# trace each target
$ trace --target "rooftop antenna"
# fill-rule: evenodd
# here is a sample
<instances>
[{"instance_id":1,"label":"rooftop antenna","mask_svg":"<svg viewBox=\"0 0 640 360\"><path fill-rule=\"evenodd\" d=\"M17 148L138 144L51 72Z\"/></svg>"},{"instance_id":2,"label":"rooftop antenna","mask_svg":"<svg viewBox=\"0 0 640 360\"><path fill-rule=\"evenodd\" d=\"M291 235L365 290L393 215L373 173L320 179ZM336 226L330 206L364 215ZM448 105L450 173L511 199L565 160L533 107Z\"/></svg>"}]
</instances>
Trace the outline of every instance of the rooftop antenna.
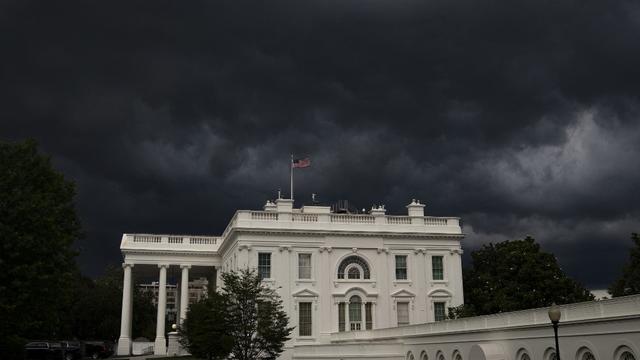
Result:
<instances>
[{"instance_id":1,"label":"rooftop antenna","mask_svg":"<svg viewBox=\"0 0 640 360\"><path fill-rule=\"evenodd\" d=\"M279 199L283 198L281 196L281 189L279 188L277 193L278 195L278 199Z\"/></svg>"},{"instance_id":2,"label":"rooftop antenna","mask_svg":"<svg viewBox=\"0 0 640 360\"><path fill-rule=\"evenodd\" d=\"M316 193L312 193L311 196L313 204L314 203L316 202Z\"/></svg>"}]
</instances>

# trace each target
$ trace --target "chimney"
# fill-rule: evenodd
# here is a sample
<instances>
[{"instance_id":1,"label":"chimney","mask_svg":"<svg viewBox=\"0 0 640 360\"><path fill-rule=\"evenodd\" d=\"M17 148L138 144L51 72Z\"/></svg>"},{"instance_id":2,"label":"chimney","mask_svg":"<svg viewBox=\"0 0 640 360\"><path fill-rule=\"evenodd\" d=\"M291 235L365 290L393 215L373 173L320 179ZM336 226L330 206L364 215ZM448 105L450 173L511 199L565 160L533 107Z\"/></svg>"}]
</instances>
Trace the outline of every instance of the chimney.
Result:
<instances>
[{"instance_id":1,"label":"chimney","mask_svg":"<svg viewBox=\"0 0 640 360\"><path fill-rule=\"evenodd\" d=\"M408 205L406 206L408 210L408 216L413 217L424 217L424 209L425 205L420 203L420 201L412 198L412 202Z\"/></svg>"},{"instance_id":2,"label":"chimney","mask_svg":"<svg viewBox=\"0 0 640 360\"><path fill-rule=\"evenodd\" d=\"M280 198L275 201L276 208L278 213L292 213L293 211L293 200L291 199L285 199Z\"/></svg>"}]
</instances>

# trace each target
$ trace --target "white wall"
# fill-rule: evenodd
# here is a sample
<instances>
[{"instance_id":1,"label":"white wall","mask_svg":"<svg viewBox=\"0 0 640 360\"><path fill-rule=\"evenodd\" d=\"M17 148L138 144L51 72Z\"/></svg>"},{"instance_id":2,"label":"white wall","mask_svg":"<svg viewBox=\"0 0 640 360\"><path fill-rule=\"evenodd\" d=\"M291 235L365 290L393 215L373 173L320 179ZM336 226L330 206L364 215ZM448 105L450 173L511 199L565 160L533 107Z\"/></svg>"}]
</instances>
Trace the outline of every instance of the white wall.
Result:
<instances>
[{"instance_id":1,"label":"white wall","mask_svg":"<svg viewBox=\"0 0 640 360\"><path fill-rule=\"evenodd\" d=\"M430 359L437 360L440 353L448 360L454 359L454 353L459 353L463 360L489 359L500 360L520 360L523 353L528 353L530 360L547 360L554 347L553 332L546 313L547 309L533 309L524 311L410 326L349 333L333 334L331 344L296 346L292 354L293 359L319 360L351 358L370 359L380 358L391 359L407 359L409 352L417 360L424 351ZM562 306L562 317L559 330L560 358L564 360L582 360L581 355L586 350L592 352L596 360L618 360L623 351L630 351L636 359L640 359L640 295L614 299Z\"/></svg>"}]
</instances>

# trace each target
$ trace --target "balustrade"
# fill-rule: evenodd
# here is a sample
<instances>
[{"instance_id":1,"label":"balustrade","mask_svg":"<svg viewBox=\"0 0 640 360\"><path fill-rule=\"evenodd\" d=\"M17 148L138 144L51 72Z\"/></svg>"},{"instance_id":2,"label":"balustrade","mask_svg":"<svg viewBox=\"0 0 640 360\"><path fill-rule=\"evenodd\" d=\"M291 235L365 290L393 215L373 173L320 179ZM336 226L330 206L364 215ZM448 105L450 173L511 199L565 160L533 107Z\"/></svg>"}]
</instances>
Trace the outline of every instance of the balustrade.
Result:
<instances>
[{"instance_id":1,"label":"balustrade","mask_svg":"<svg viewBox=\"0 0 640 360\"><path fill-rule=\"evenodd\" d=\"M179 236L169 236L168 239L168 243L173 244L182 244L183 242L183 237Z\"/></svg>"},{"instance_id":2,"label":"balustrade","mask_svg":"<svg viewBox=\"0 0 640 360\"><path fill-rule=\"evenodd\" d=\"M318 222L318 214L306 214L302 213L298 214L294 213L293 215L292 213L292 221L297 222Z\"/></svg>"},{"instance_id":3,"label":"balustrade","mask_svg":"<svg viewBox=\"0 0 640 360\"><path fill-rule=\"evenodd\" d=\"M396 225L410 225L411 223L411 217L407 216L388 216L386 217L388 225L389 224Z\"/></svg>"},{"instance_id":4,"label":"balustrade","mask_svg":"<svg viewBox=\"0 0 640 360\"><path fill-rule=\"evenodd\" d=\"M140 243L161 243L161 236L153 235L134 235L133 242Z\"/></svg>"},{"instance_id":5,"label":"balustrade","mask_svg":"<svg viewBox=\"0 0 640 360\"><path fill-rule=\"evenodd\" d=\"M266 212L252 211L251 214L251 220L272 221L277 221L278 219L278 213L272 212Z\"/></svg>"},{"instance_id":6,"label":"balustrade","mask_svg":"<svg viewBox=\"0 0 640 360\"><path fill-rule=\"evenodd\" d=\"M334 223L336 227L342 228L346 225L370 225L386 227L387 231L394 229L401 231L413 231L421 226L428 227L447 227L451 228L460 226L457 218L394 216L376 216L368 214L342 214L328 213L324 214L310 213L280 213L273 211L238 211L231 220L221 237L138 234L125 234L124 242L131 245L138 244L137 247L162 247L167 246L176 247L192 245L203 245L203 247L195 247L201 250L210 250L210 245L220 245L221 241L217 240L227 238L232 230L239 227L247 227L258 226L250 221L258 221L266 224L270 222L269 226L275 226L279 223L295 222L301 224L306 224L310 227L316 227L326 223L330 229Z\"/></svg>"},{"instance_id":7,"label":"balustrade","mask_svg":"<svg viewBox=\"0 0 640 360\"><path fill-rule=\"evenodd\" d=\"M375 217L370 215L362 215L340 214L331 214L330 221L333 223L356 224L375 224Z\"/></svg>"},{"instance_id":8,"label":"balustrade","mask_svg":"<svg viewBox=\"0 0 640 360\"><path fill-rule=\"evenodd\" d=\"M428 226L446 226L447 224L447 220L446 218L426 217L424 219L424 224Z\"/></svg>"},{"instance_id":9,"label":"balustrade","mask_svg":"<svg viewBox=\"0 0 640 360\"><path fill-rule=\"evenodd\" d=\"M189 239L189 243L192 244L209 245L213 244L217 244L217 238L213 237L190 237Z\"/></svg>"}]
</instances>

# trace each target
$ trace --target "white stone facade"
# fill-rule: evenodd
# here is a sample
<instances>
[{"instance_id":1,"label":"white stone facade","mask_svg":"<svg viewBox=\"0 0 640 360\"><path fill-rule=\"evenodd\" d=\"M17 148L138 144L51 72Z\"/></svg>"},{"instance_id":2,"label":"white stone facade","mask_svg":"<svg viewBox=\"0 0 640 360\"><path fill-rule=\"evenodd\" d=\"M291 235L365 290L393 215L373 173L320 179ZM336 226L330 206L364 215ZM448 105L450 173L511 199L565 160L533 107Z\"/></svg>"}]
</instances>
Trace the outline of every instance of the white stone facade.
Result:
<instances>
[{"instance_id":1,"label":"white stone facade","mask_svg":"<svg viewBox=\"0 0 640 360\"><path fill-rule=\"evenodd\" d=\"M221 286L219 275L223 271L248 267L259 268L259 257L263 259L262 270L266 277L264 281L277 287L295 329L285 357L291 357L293 346L328 343L335 332L393 327L399 324L416 324L434 321L448 307L463 304L461 261L461 240L463 236L458 217L428 217L424 215L424 205L414 200L407 207L407 216L389 216L383 207L374 207L369 214L332 214L329 207L311 205L295 210L290 199L280 199L267 203L263 211L237 211L222 235L218 237L135 234L124 234L121 243L125 271L121 333L117 354L129 354L131 338L131 274L138 268L154 268L160 285L157 334L155 345L155 354L166 354L164 313L167 271L180 271L183 283L189 281L191 271L209 270L218 274L217 285ZM184 318L187 306L180 306L179 317Z\"/></svg>"}]
</instances>

